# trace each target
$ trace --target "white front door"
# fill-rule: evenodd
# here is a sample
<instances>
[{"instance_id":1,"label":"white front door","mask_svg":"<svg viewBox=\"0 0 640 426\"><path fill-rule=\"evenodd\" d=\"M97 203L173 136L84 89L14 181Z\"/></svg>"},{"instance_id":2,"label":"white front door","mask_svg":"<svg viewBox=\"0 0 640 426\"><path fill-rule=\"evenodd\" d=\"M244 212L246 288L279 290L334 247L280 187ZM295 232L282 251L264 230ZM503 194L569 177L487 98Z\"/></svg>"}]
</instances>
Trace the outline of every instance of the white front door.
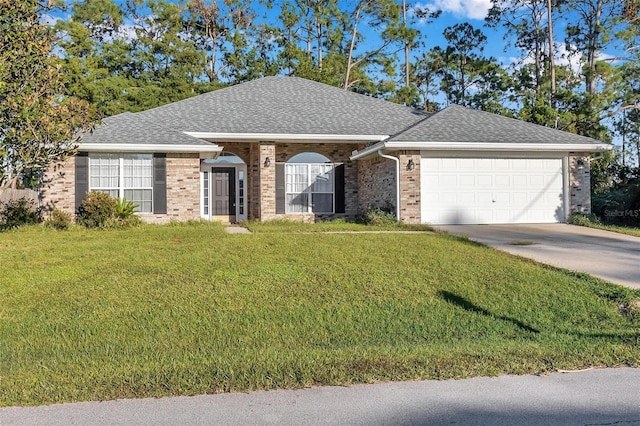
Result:
<instances>
[{"instance_id":1,"label":"white front door","mask_svg":"<svg viewBox=\"0 0 640 426\"><path fill-rule=\"evenodd\" d=\"M424 153L421 162L421 214L423 223L440 224L556 223L564 221L563 158L453 158L432 157Z\"/></svg>"}]
</instances>

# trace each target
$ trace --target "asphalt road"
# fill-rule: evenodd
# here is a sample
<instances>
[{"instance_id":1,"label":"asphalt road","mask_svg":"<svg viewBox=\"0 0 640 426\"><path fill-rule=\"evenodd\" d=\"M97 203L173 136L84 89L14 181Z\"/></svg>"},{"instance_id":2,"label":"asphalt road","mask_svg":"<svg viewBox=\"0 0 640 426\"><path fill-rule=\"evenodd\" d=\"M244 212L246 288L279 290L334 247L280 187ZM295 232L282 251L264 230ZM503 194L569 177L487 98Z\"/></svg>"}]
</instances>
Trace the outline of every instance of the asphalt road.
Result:
<instances>
[{"instance_id":1,"label":"asphalt road","mask_svg":"<svg viewBox=\"0 0 640 426\"><path fill-rule=\"evenodd\" d=\"M437 228L455 235L465 236L470 239L513 254L529 258L547 264L575 271L584 272L611 282L633 288L640 288L640 237L636 237L592 228L562 224L526 224L524 225L457 225L437 226Z\"/></svg>"},{"instance_id":2,"label":"asphalt road","mask_svg":"<svg viewBox=\"0 0 640 426\"><path fill-rule=\"evenodd\" d=\"M621 368L617 369L600 369L543 376L508 376L460 380L387 383L346 387L322 387L298 390L263 391L244 394L227 394L155 399L126 400L65 404L41 407L0 409L0 425L293 425L512 425L609 425L640 426L640 369Z\"/></svg>"}]
</instances>

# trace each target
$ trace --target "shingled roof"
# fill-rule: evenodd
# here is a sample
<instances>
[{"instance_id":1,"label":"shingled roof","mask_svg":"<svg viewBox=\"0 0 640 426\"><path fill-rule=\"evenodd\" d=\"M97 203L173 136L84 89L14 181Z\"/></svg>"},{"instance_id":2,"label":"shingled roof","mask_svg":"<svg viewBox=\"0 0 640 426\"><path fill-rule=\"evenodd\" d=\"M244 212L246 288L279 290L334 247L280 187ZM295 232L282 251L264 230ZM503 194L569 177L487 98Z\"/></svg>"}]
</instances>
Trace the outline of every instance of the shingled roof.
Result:
<instances>
[{"instance_id":1,"label":"shingled roof","mask_svg":"<svg viewBox=\"0 0 640 426\"><path fill-rule=\"evenodd\" d=\"M547 127L526 122L491 113L470 109L456 105L452 105L428 117L388 139L388 142L457 142L480 143L524 143L547 144L602 144L598 140Z\"/></svg>"},{"instance_id":2,"label":"shingled roof","mask_svg":"<svg viewBox=\"0 0 640 426\"><path fill-rule=\"evenodd\" d=\"M393 135L424 118L424 113L397 104L343 90L332 86L296 77L266 77L218 90L135 114L173 130L185 132L250 134L349 135Z\"/></svg>"},{"instance_id":3,"label":"shingled roof","mask_svg":"<svg viewBox=\"0 0 640 426\"><path fill-rule=\"evenodd\" d=\"M82 137L81 148L92 149L110 149L130 145L131 149L158 146L171 146L172 151L180 151L182 146L188 151L219 151L223 148L202 139L224 141L234 137L256 140L274 135L272 140L298 138L321 141L325 135L338 139L380 142L384 148L398 147L404 144L432 144L441 148L447 143L497 144L580 145L585 149L592 147L602 150L603 144L597 140L489 113L454 105L436 113L428 113L297 77L266 77L260 79L218 90L138 113L125 113L104 119L94 132Z\"/></svg>"},{"instance_id":4,"label":"shingled roof","mask_svg":"<svg viewBox=\"0 0 640 426\"><path fill-rule=\"evenodd\" d=\"M103 119L101 124L97 126L93 133L84 135L81 142L84 144L102 144L113 145L117 144L162 145L207 146L211 146L211 143L189 136L181 132L171 130L156 123L148 119L144 116L138 113L125 112L120 114Z\"/></svg>"}]
</instances>

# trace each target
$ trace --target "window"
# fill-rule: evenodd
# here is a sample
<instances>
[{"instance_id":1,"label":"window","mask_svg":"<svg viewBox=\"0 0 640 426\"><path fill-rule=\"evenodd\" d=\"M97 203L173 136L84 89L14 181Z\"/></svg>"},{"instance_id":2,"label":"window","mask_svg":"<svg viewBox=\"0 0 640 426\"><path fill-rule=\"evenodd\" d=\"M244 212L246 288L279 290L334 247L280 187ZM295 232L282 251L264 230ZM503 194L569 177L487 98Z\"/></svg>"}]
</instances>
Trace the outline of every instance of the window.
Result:
<instances>
[{"instance_id":1,"label":"window","mask_svg":"<svg viewBox=\"0 0 640 426\"><path fill-rule=\"evenodd\" d=\"M89 190L104 192L115 198L123 198L129 201L133 201L138 206L136 211L149 213L153 212L153 158L151 154L90 154L90 179Z\"/></svg>"},{"instance_id":2,"label":"window","mask_svg":"<svg viewBox=\"0 0 640 426\"><path fill-rule=\"evenodd\" d=\"M285 176L286 188L285 192L286 204L286 213L334 213L334 164L322 155L310 153L304 153L294 156L285 166Z\"/></svg>"}]
</instances>

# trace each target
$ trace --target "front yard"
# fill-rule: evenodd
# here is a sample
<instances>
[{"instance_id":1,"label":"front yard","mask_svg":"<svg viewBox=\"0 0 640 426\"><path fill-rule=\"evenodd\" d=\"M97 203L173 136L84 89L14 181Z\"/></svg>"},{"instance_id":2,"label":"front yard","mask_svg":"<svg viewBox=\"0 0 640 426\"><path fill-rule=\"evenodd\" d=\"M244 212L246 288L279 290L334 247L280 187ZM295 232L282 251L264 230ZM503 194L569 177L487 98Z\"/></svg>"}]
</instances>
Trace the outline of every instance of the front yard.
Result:
<instances>
[{"instance_id":1,"label":"front yard","mask_svg":"<svg viewBox=\"0 0 640 426\"><path fill-rule=\"evenodd\" d=\"M89 231L81 229L60 232L34 227L0 234L0 406L136 397L150 397L397 380L457 378L508 373L522 374L595 366L640 366L640 315L624 313L618 307L640 298L640 292L603 283L599 279L546 267L451 236L427 232L404 234L361 234L289 233L281 223L276 232L264 226L252 235L228 235L216 224L193 224L111 231Z\"/></svg>"}]
</instances>

